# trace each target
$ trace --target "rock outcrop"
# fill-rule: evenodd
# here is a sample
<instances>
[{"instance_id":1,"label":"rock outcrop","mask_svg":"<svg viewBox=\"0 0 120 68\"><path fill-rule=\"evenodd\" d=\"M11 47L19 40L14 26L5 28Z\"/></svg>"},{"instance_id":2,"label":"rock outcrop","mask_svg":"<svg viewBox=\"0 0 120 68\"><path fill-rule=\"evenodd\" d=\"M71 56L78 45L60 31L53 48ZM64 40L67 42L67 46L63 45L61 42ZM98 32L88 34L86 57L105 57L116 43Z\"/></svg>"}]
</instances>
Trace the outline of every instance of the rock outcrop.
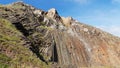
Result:
<instances>
[{"instance_id":1,"label":"rock outcrop","mask_svg":"<svg viewBox=\"0 0 120 68\"><path fill-rule=\"evenodd\" d=\"M53 9L48 10L47 16L52 18L56 18L57 15L58 17L58 13L55 8L51 8Z\"/></svg>"},{"instance_id":2,"label":"rock outcrop","mask_svg":"<svg viewBox=\"0 0 120 68\"><path fill-rule=\"evenodd\" d=\"M46 12L42 10L38 9L35 8L29 5L27 5L22 2L18 2L12 4L0 6L0 18L10 21L12 26L14 26L18 33L19 31L20 35L16 33L13 35L11 36L17 35L17 36L22 39L17 41L25 42L23 44L19 45L21 47L17 47L19 48L24 47L22 48L27 48L27 52L22 52L19 50L16 52L15 53L13 49L9 50L1 44L2 40L0 39L0 54L1 53L12 59L8 61L11 61L15 60L14 57L18 57L17 59L24 59L24 57L20 57L19 58L17 53L23 54L25 57L26 53L33 53L34 55L35 56L30 55L26 55L29 56L34 57L33 59L29 58L26 60L34 60L33 63L28 62L28 63L25 60L24 62L16 60L17 61L12 63L10 62L9 62L8 66L11 65L15 68L15 66L17 66L21 68L23 67L27 67L27 63L29 68L39 68L40 64L36 62L42 61L43 64L40 65L43 67L50 68L48 67L55 68L80 68L84 67L89 68L119 68L120 66L120 38L119 38L92 26L81 23L75 20L71 17L63 18L65 17L60 17L57 11L53 8ZM1 26L5 26L7 24L1 24L2 23L0 20L0 37L1 39L2 33L7 32L7 30L5 30L5 31L1 29ZM18 45L9 44L11 45L7 45L8 47L11 46L16 46ZM13 40L10 42L15 42L16 40L17 39ZM10 36L12 34L15 32L11 32ZM4 63L7 64L7 61ZM34 62L37 63L37 64L34 64ZM7 36L9 35L4 35ZM10 40L5 40L8 41ZM0 62L1 65L1 60ZM6 52L7 50L7 54Z\"/></svg>"}]
</instances>

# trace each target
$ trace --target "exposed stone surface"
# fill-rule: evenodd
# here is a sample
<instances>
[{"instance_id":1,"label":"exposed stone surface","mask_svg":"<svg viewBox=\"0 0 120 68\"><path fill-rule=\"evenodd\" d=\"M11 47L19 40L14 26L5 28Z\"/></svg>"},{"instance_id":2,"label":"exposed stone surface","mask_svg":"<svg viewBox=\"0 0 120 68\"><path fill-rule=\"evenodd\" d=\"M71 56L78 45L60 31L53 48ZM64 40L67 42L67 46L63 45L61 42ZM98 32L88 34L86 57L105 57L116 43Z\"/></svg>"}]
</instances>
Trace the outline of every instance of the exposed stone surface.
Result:
<instances>
[{"instance_id":1,"label":"exposed stone surface","mask_svg":"<svg viewBox=\"0 0 120 68\"><path fill-rule=\"evenodd\" d=\"M52 18L56 16L58 13L55 8L51 8L53 9L48 10L47 16Z\"/></svg>"},{"instance_id":2,"label":"exposed stone surface","mask_svg":"<svg viewBox=\"0 0 120 68\"><path fill-rule=\"evenodd\" d=\"M73 17L68 17L66 18L62 17L62 20L65 26L69 27L71 24L73 19L71 18Z\"/></svg>"},{"instance_id":3,"label":"exposed stone surface","mask_svg":"<svg viewBox=\"0 0 120 68\"><path fill-rule=\"evenodd\" d=\"M18 31L20 31L30 44L26 44L24 45L29 45L25 48L29 48L38 58L44 62L49 65L51 65L51 68L75 68L87 67L90 68L103 68L101 67L119 68L120 66L120 38L119 38L101 30L97 28L81 23L75 20L71 17L63 18L65 17L60 17L56 10L52 8L47 12L46 12L42 10L36 9L31 6L20 2L21 3L17 3L10 5L8 5L0 7L0 17L8 20L15 26ZM51 63L52 61L52 65Z\"/></svg>"}]
</instances>

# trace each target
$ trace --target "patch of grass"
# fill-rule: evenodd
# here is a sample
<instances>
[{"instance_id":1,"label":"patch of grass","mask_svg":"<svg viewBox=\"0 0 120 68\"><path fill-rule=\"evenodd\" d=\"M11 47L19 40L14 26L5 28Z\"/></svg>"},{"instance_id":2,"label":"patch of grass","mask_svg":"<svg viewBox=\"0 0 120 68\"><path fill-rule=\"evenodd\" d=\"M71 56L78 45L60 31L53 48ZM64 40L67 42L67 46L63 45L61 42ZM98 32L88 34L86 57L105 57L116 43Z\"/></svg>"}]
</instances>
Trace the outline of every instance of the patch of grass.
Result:
<instances>
[{"instance_id":1,"label":"patch of grass","mask_svg":"<svg viewBox=\"0 0 120 68\"><path fill-rule=\"evenodd\" d=\"M10 4L5 6L8 8L12 8L19 9L24 7L24 6L17 4L12 5L14 4L10 5L12 4Z\"/></svg>"},{"instance_id":2,"label":"patch of grass","mask_svg":"<svg viewBox=\"0 0 120 68\"><path fill-rule=\"evenodd\" d=\"M38 58L37 57L34 53L31 52L29 48L24 47L25 42L21 42L25 40L21 40L21 36L23 36L22 33L17 30L14 25L13 25L8 21L4 19L0 18L0 49L3 54L0 54L0 68L8 68L6 67L15 68L26 68L35 67L44 68L48 68L49 65L47 65ZM6 55L7 53L7 57ZM9 61L9 65L8 63Z\"/></svg>"},{"instance_id":3,"label":"patch of grass","mask_svg":"<svg viewBox=\"0 0 120 68\"><path fill-rule=\"evenodd\" d=\"M0 68L8 68L9 66L5 64L1 63L0 64Z\"/></svg>"},{"instance_id":4,"label":"patch of grass","mask_svg":"<svg viewBox=\"0 0 120 68\"><path fill-rule=\"evenodd\" d=\"M2 7L4 6L0 4L0 7Z\"/></svg>"},{"instance_id":5,"label":"patch of grass","mask_svg":"<svg viewBox=\"0 0 120 68\"><path fill-rule=\"evenodd\" d=\"M23 35L19 32L18 32L16 28L8 21L4 19L1 19L0 17L0 42L6 42L7 40L7 42L11 41L15 42L13 41L19 42L20 41L20 37L17 36Z\"/></svg>"},{"instance_id":6,"label":"patch of grass","mask_svg":"<svg viewBox=\"0 0 120 68\"><path fill-rule=\"evenodd\" d=\"M45 26L39 26L39 28L48 30L52 30L52 28Z\"/></svg>"},{"instance_id":7,"label":"patch of grass","mask_svg":"<svg viewBox=\"0 0 120 68\"><path fill-rule=\"evenodd\" d=\"M41 25L44 26L47 24L44 22L40 22Z\"/></svg>"},{"instance_id":8,"label":"patch of grass","mask_svg":"<svg viewBox=\"0 0 120 68\"><path fill-rule=\"evenodd\" d=\"M8 68L9 64L9 63L11 60L11 58L10 58L5 55L1 53L0 54L0 68Z\"/></svg>"},{"instance_id":9,"label":"patch of grass","mask_svg":"<svg viewBox=\"0 0 120 68\"><path fill-rule=\"evenodd\" d=\"M6 33L6 32L9 32L12 33L9 35L14 34L15 35L16 34L20 35L21 33L19 31L18 32L14 25L11 24L10 22L4 19L0 18L0 31L1 31L1 33L3 33L3 34L8 34L8 33ZM5 32L5 31L7 31Z\"/></svg>"},{"instance_id":10,"label":"patch of grass","mask_svg":"<svg viewBox=\"0 0 120 68\"><path fill-rule=\"evenodd\" d=\"M16 30L15 26L11 24L8 20L1 18L0 19L0 25L7 29L9 29L13 31L17 32L19 31L16 31ZM21 32L19 32L19 33L20 33Z\"/></svg>"},{"instance_id":11,"label":"patch of grass","mask_svg":"<svg viewBox=\"0 0 120 68\"><path fill-rule=\"evenodd\" d=\"M0 53L0 61L5 62L12 60L11 59L5 55Z\"/></svg>"}]
</instances>

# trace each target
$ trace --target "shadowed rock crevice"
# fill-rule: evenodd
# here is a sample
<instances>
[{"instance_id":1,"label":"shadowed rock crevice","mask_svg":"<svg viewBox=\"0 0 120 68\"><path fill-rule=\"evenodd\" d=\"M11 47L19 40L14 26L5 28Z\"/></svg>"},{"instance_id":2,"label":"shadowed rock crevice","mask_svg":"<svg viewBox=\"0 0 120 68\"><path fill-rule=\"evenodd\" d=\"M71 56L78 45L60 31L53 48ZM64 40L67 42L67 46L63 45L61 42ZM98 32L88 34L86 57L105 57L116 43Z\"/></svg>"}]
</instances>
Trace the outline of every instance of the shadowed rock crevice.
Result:
<instances>
[{"instance_id":1,"label":"shadowed rock crevice","mask_svg":"<svg viewBox=\"0 0 120 68\"><path fill-rule=\"evenodd\" d=\"M48 64L46 60L44 58L39 52L40 51L38 46L34 47L36 46L32 45L31 46L30 50L34 53L35 53L38 58L47 64Z\"/></svg>"},{"instance_id":2,"label":"shadowed rock crevice","mask_svg":"<svg viewBox=\"0 0 120 68\"><path fill-rule=\"evenodd\" d=\"M51 62L56 63L58 63L58 55L56 45L53 45L53 51L52 49L53 54L52 52Z\"/></svg>"},{"instance_id":3,"label":"shadowed rock crevice","mask_svg":"<svg viewBox=\"0 0 120 68\"><path fill-rule=\"evenodd\" d=\"M24 36L29 36L29 34L28 30L26 30L22 24L18 22L19 23L13 23L13 26L14 24L16 28L22 33L23 33Z\"/></svg>"}]
</instances>

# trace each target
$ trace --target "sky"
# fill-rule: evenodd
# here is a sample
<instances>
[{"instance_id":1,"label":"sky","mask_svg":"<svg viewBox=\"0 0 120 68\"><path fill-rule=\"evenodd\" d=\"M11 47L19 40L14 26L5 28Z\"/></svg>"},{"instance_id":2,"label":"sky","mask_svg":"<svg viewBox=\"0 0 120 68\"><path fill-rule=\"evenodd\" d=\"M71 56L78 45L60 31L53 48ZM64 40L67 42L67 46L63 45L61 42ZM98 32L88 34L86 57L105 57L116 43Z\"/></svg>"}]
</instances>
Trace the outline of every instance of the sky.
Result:
<instances>
[{"instance_id":1,"label":"sky","mask_svg":"<svg viewBox=\"0 0 120 68\"><path fill-rule=\"evenodd\" d=\"M39 9L45 10L46 11L50 9L51 8L55 8L58 12L60 16L64 16L65 17L70 16L79 21L83 23L91 25L99 28L103 30L113 34L120 37L120 0L0 0L0 4L7 4L18 1L22 1L35 7Z\"/></svg>"}]
</instances>

